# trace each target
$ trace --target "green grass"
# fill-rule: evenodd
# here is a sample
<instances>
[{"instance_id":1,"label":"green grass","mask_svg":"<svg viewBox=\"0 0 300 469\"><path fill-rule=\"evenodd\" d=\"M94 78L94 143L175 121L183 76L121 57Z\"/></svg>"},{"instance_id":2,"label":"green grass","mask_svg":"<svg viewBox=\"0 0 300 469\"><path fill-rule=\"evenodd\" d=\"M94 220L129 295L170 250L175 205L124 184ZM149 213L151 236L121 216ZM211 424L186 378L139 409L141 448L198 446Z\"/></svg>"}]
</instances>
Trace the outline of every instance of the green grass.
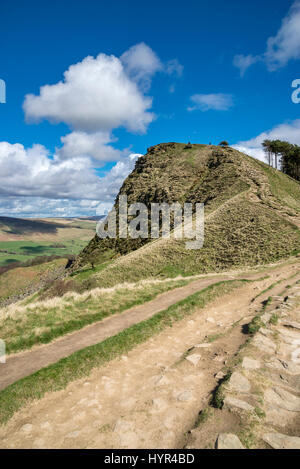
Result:
<instances>
[{"instance_id":1,"label":"green grass","mask_svg":"<svg viewBox=\"0 0 300 469\"><path fill-rule=\"evenodd\" d=\"M46 344L57 338L80 329L85 326L101 320L112 315L120 313L130 308L147 302L155 298L158 294L186 285L189 281L179 280L153 284L148 284L131 288L121 287L113 291L103 291L94 296L88 292L86 295L73 297L73 296L62 297L56 305L52 307L47 303L42 303L30 304L25 311L22 308L18 314L17 309L13 316L0 321L0 336L6 343L6 350L8 354L18 352L25 349L28 349L37 344Z\"/></svg>"},{"instance_id":2,"label":"green grass","mask_svg":"<svg viewBox=\"0 0 300 469\"><path fill-rule=\"evenodd\" d=\"M40 370L36 373L13 384L0 392L0 423L4 424L22 407L36 399L40 399L48 392L54 392L65 388L71 382L89 375L94 368L102 366L108 362L128 352L138 345L146 341L151 337L190 315L198 309L203 307L216 298L229 292L242 285L246 280L220 282L208 287L201 291L194 294L163 311L156 314L148 320L143 321L96 345L83 349L56 363Z\"/></svg>"},{"instance_id":3,"label":"green grass","mask_svg":"<svg viewBox=\"0 0 300 469\"><path fill-rule=\"evenodd\" d=\"M261 319L261 315L258 315L254 317L248 326L247 333L251 335L253 335L260 330L260 328L264 326L264 324Z\"/></svg>"},{"instance_id":4,"label":"green grass","mask_svg":"<svg viewBox=\"0 0 300 469\"><path fill-rule=\"evenodd\" d=\"M274 313L271 317L269 321L269 323L273 325L277 325L279 320L279 315Z\"/></svg>"},{"instance_id":5,"label":"green grass","mask_svg":"<svg viewBox=\"0 0 300 469\"><path fill-rule=\"evenodd\" d=\"M212 343L225 335L222 333L218 334L214 334L210 335L207 337L206 342L211 343Z\"/></svg>"},{"instance_id":6,"label":"green grass","mask_svg":"<svg viewBox=\"0 0 300 469\"><path fill-rule=\"evenodd\" d=\"M247 333L251 335L253 335L259 331L261 327L264 327L265 325L261 319L261 317L264 313L268 305L269 306L270 305L272 301L272 297L267 297L269 298L265 301L263 303L262 312L261 310L260 314L256 315L249 324L247 329Z\"/></svg>"},{"instance_id":7,"label":"green grass","mask_svg":"<svg viewBox=\"0 0 300 469\"><path fill-rule=\"evenodd\" d=\"M258 417L261 418L265 418L266 416L265 412L259 407L257 405L255 408L255 412Z\"/></svg>"},{"instance_id":8,"label":"green grass","mask_svg":"<svg viewBox=\"0 0 300 469\"><path fill-rule=\"evenodd\" d=\"M200 412L197 418L195 423L194 428L197 428L205 423L214 415L214 411L213 408L209 407L207 407Z\"/></svg>"},{"instance_id":9,"label":"green grass","mask_svg":"<svg viewBox=\"0 0 300 469\"><path fill-rule=\"evenodd\" d=\"M258 436L257 435L256 427L257 423L254 421L248 421L246 425L243 421L243 423L241 423L240 429L237 434L238 437L246 449L256 448L258 447L257 440Z\"/></svg>"},{"instance_id":10,"label":"green grass","mask_svg":"<svg viewBox=\"0 0 300 469\"><path fill-rule=\"evenodd\" d=\"M85 280L90 279L88 278L93 277L99 273L103 270L113 262L112 260L107 260L102 263L94 266L94 270L92 267L88 265L84 268L77 272L76 271L71 273L70 277L75 277L77 281L82 282Z\"/></svg>"}]
</instances>

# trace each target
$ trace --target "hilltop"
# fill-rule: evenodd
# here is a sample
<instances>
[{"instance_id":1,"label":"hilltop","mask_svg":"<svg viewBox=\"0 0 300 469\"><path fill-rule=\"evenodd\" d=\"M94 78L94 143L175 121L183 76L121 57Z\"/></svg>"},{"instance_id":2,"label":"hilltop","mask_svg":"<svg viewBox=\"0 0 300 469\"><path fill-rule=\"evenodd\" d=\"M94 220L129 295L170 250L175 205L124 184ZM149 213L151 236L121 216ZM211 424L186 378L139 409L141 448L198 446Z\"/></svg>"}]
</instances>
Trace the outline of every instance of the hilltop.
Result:
<instances>
[{"instance_id":1,"label":"hilltop","mask_svg":"<svg viewBox=\"0 0 300 469\"><path fill-rule=\"evenodd\" d=\"M232 148L195 144L191 146L172 142L157 145L148 149L147 154L139 158L133 171L125 180L116 199L115 208L118 213L118 197L127 194L128 203L142 202L149 207L152 202L197 202L205 204L205 239L203 248L195 251L186 251L184 240L166 239L151 240L111 239L102 240L96 235L79 256L73 268L75 272L88 265L91 258L98 264L97 282L103 286L110 286L125 280L134 281L151 277L174 277L180 275L187 276L201 273L218 272L244 266L252 266L278 261L298 253L300 238L300 186L298 182L261 162Z\"/></svg>"}]
</instances>

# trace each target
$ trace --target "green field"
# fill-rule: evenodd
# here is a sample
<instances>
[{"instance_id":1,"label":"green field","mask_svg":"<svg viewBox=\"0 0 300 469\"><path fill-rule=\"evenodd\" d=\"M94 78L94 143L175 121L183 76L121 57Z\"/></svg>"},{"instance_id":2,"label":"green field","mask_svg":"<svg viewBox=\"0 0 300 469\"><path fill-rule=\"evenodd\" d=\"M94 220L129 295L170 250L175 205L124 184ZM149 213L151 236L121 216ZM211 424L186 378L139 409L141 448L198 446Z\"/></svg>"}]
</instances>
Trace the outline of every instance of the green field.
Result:
<instances>
[{"instance_id":1,"label":"green field","mask_svg":"<svg viewBox=\"0 0 300 469\"><path fill-rule=\"evenodd\" d=\"M86 240L75 239L73 240L64 240L61 242L48 242L42 241L38 242L28 241L8 241L0 242L0 266L5 266L15 262L25 262L38 256L49 256L54 255L65 256L69 254L78 254L86 245Z\"/></svg>"}]
</instances>

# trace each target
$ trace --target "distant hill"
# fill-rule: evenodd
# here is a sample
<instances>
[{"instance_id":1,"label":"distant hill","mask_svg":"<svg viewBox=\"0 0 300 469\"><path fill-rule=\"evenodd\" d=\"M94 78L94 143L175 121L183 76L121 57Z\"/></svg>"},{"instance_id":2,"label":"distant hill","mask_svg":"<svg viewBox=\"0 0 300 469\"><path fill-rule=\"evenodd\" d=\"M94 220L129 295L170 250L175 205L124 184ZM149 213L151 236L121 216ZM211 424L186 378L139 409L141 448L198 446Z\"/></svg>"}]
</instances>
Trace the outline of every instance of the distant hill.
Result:
<instances>
[{"instance_id":1,"label":"distant hill","mask_svg":"<svg viewBox=\"0 0 300 469\"><path fill-rule=\"evenodd\" d=\"M57 229L66 227L62 224L51 222L53 221L24 219L7 217L0 217L0 231L1 235L5 234L12 235L25 235L35 233L56 233Z\"/></svg>"},{"instance_id":2,"label":"distant hill","mask_svg":"<svg viewBox=\"0 0 300 469\"><path fill-rule=\"evenodd\" d=\"M0 241L14 241L27 239L33 241L36 239L53 239L53 236L62 237L69 237L70 233L67 232L71 229L89 230L94 230L98 217L82 218L51 218L31 219L7 217L0 217Z\"/></svg>"},{"instance_id":3,"label":"distant hill","mask_svg":"<svg viewBox=\"0 0 300 469\"><path fill-rule=\"evenodd\" d=\"M231 148L225 148L196 144L191 147L177 143L164 143L150 148L145 156L139 158L133 171L125 180L119 193L128 195L128 203L143 202L149 207L152 202L200 202L205 204L205 240L203 249L192 251L185 250L185 240L166 239L150 240L110 239L102 240L95 236L79 256L72 269L78 269L87 264L92 256L96 262L101 263L110 259L110 263L97 274L97 278L103 287L127 280L133 281L154 276L173 276L220 271L238 267L274 262L297 253L300 245L300 186L298 182L261 162ZM114 207L118 210L118 196Z\"/></svg>"}]
</instances>

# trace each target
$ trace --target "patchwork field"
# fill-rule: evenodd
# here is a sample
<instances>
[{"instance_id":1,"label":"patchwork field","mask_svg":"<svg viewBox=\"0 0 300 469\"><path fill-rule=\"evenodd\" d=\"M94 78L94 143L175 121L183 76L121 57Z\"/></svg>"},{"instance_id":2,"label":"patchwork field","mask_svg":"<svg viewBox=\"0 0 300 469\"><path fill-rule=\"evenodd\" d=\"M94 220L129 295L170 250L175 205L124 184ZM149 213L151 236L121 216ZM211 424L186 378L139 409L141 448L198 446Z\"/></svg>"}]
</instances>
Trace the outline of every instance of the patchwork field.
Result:
<instances>
[{"instance_id":1,"label":"patchwork field","mask_svg":"<svg viewBox=\"0 0 300 469\"><path fill-rule=\"evenodd\" d=\"M5 217L0 217L0 266L5 266L17 262L23 263L38 256L50 256L54 255L59 256L76 255L81 251L89 240L93 237L95 232L96 220L92 219L45 219L29 220L17 219Z\"/></svg>"}]
</instances>

